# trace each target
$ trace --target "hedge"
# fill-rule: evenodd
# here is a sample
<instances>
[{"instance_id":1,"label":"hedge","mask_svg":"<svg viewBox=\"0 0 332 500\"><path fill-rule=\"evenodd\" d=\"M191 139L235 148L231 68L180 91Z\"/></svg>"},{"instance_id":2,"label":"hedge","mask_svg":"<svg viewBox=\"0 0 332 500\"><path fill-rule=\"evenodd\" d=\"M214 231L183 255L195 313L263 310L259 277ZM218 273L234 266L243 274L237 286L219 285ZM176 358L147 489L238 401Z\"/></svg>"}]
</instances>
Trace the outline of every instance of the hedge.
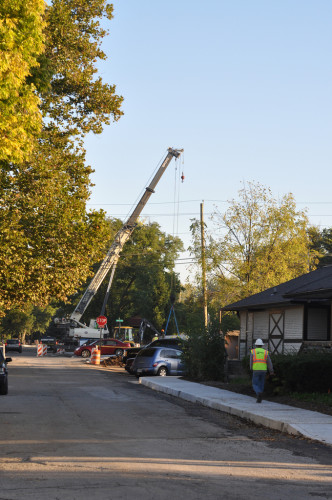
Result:
<instances>
[{"instance_id":1,"label":"hedge","mask_svg":"<svg viewBox=\"0 0 332 500\"><path fill-rule=\"evenodd\" d=\"M266 388L267 392L280 393L293 392L308 393L313 392L326 393L332 391L332 354L326 353L317 353L311 352L301 354L271 355L271 359L274 369L274 377L267 377ZM245 367L249 370L249 357L246 357L243 361Z\"/></svg>"}]
</instances>

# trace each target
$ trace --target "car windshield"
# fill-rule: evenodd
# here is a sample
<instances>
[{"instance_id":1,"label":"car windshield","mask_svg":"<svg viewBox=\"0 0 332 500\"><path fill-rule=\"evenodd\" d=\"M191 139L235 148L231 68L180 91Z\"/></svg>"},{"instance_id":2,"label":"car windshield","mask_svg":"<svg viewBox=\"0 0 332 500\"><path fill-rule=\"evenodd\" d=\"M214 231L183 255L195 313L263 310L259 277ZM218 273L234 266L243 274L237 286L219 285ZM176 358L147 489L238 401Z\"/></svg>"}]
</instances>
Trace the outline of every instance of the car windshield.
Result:
<instances>
[{"instance_id":1,"label":"car windshield","mask_svg":"<svg viewBox=\"0 0 332 500\"><path fill-rule=\"evenodd\" d=\"M143 357L151 357L155 354L156 350L152 348L145 348L138 352L137 356Z\"/></svg>"},{"instance_id":2,"label":"car windshield","mask_svg":"<svg viewBox=\"0 0 332 500\"><path fill-rule=\"evenodd\" d=\"M19 343L19 340L17 339L9 339L8 341L7 339L7 344L15 344Z\"/></svg>"},{"instance_id":3,"label":"car windshield","mask_svg":"<svg viewBox=\"0 0 332 500\"><path fill-rule=\"evenodd\" d=\"M89 340L82 345L86 346L91 345L95 343L96 341L96 339L93 339Z\"/></svg>"}]
</instances>

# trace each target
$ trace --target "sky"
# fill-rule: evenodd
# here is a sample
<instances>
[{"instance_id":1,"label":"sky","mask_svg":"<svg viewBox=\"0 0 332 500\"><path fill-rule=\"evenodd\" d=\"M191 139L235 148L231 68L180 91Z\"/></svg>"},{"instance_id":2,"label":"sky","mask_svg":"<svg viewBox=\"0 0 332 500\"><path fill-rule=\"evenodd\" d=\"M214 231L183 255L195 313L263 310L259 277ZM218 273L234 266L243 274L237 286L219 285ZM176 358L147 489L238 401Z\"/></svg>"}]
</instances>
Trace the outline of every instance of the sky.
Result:
<instances>
[{"instance_id":1,"label":"sky","mask_svg":"<svg viewBox=\"0 0 332 500\"><path fill-rule=\"evenodd\" d=\"M106 127L101 135L88 137L86 141L87 161L96 171L92 176L93 186L88 208L102 208L110 215L125 220L147 185L147 181L165 156L168 147L185 149L180 162L172 161L142 213L142 220L159 222L162 231L180 236L186 249L191 241L189 228L192 219L200 217L200 204L203 200L205 224L210 227L209 215L216 209L224 213L230 199L236 199L244 182L257 182L271 189L273 196L278 199L287 193L293 193L298 209L306 208L311 223L322 228L332 226L332 140L332 62L332 2L328 0L192 0L114 0L114 18L107 24L109 34L102 45L108 59L97 67L104 81L116 85L117 93L124 97L124 116L117 122ZM176 268L183 282L191 276L187 251L180 255ZM182 171L186 180L180 182Z\"/></svg>"}]
</instances>

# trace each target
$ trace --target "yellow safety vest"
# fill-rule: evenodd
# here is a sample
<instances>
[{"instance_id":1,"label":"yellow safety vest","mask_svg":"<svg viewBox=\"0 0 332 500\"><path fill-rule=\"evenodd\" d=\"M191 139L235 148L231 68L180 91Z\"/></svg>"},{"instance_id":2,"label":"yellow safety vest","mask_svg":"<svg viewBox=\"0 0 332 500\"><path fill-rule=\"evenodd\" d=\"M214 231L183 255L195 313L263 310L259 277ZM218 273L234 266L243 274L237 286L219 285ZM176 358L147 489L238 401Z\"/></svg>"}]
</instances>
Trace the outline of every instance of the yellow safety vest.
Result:
<instances>
[{"instance_id":1,"label":"yellow safety vest","mask_svg":"<svg viewBox=\"0 0 332 500\"><path fill-rule=\"evenodd\" d=\"M251 351L253 357L252 360L252 369L254 370L267 371L267 363L268 351L262 348L256 348Z\"/></svg>"}]
</instances>

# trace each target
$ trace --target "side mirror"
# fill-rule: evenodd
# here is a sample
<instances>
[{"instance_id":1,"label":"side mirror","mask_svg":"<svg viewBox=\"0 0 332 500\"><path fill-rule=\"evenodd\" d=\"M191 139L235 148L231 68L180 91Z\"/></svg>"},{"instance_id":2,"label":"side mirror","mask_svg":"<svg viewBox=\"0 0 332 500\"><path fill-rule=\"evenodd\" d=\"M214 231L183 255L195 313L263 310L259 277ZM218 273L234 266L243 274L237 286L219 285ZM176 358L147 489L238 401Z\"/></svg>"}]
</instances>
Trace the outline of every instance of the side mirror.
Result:
<instances>
[{"instance_id":1,"label":"side mirror","mask_svg":"<svg viewBox=\"0 0 332 500\"><path fill-rule=\"evenodd\" d=\"M6 363L10 362L13 360L11 359L13 358L9 357L5 359Z\"/></svg>"}]
</instances>

